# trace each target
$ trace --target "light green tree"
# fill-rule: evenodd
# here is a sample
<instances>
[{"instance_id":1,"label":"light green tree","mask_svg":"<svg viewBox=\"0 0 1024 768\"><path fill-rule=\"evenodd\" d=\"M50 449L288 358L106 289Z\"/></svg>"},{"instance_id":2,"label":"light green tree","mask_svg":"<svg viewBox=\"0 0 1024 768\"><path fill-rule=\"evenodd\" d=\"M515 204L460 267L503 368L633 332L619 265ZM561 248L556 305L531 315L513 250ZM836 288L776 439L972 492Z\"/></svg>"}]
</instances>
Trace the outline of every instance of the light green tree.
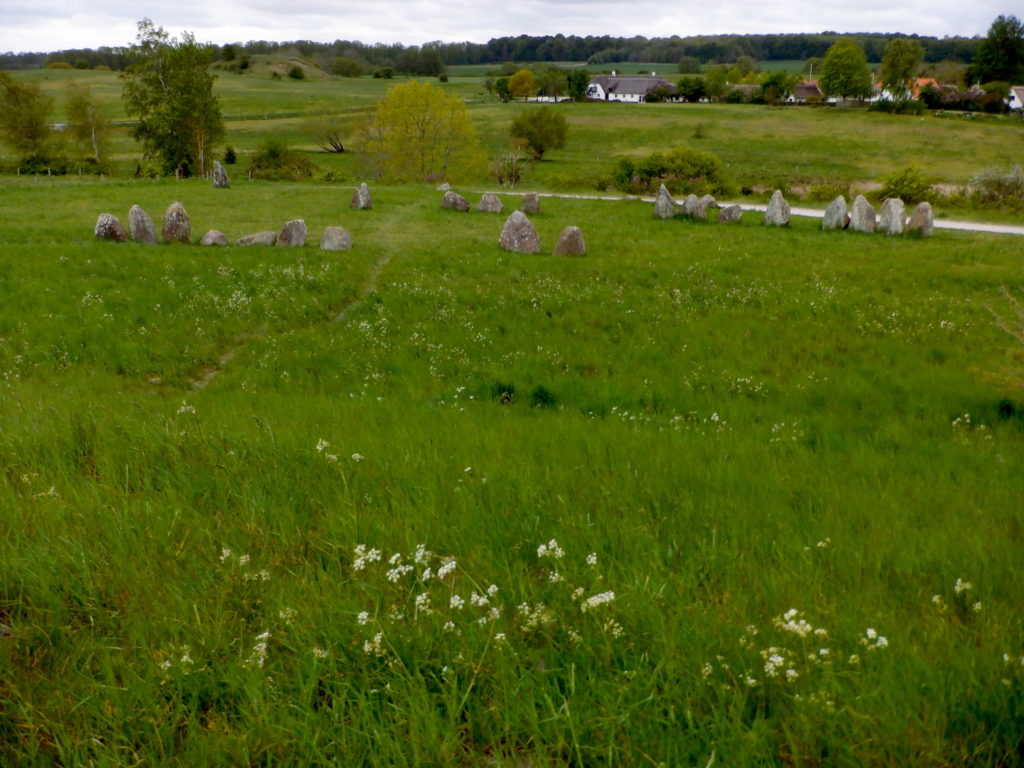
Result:
<instances>
[{"instance_id":1,"label":"light green tree","mask_svg":"<svg viewBox=\"0 0 1024 768\"><path fill-rule=\"evenodd\" d=\"M548 149L564 148L568 134L568 127L565 116L547 106L539 109L528 109L520 114L513 122L510 129L511 137L524 143L530 150L534 158L539 161Z\"/></svg>"},{"instance_id":2,"label":"light green tree","mask_svg":"<svg viewBox=\"0 0 1024 768\"><path fill-rule=\"evenodd\" d=\"M894 38L887 44L882 61L882 87L897 101L908 101L913 95L913 88L924 54L924 49L918 41L906 38Z\"/></svg>"},{"instance_id":3,"label":"light green tree","mask_svg":"<svg viewBox=\"0 0 1024 768\"><path fill-rule=\"evenodd\" d=\"M510 95L514 98L520 98L527 99L537 94L537 88L534 75L532 71L527 69L521 69L509 78L508 87Z\"/></svg>"},{"instance_id":4,"label":"light green tree","mask_svg":"<svg viewBox=\"0 0 1024 768\"><path fill-rule=\"evenodd\" d=\"M129 65L123 74L123 96L128 114L138 120L131 132L143 145L146 156L159 159L164 172L182 175L204 174L211 163L213 148L225 133L219 102L213 91L214 78L207 70L211 60L211 50L197 44L193 35L185 32L179 42L146 18L138 23L137 44L128 50Z\"/></svg>"},{"instance_id":5,"label":"light green tree","mask_svg":"<svg viewBox=\"0 0 1024 768\"><path fill-rule=\"evenodd\" d=\"M52 146L53 130L49 123L49 115L53 101L41 89L37 82L25 83L17 81L5 72L0 71L0 138L18 155L18 159L31 165L40 165L48 162Z\"/></svg>"},{"instance_id":6,"label":"light green tree","mask_svg":"<svg viewBox=\"0 0 1024 768\"><path fill-rule=\"evenodd\" d=\"M836 97L842 101L852 98L864 99L871 95L873 87L871 73L864 51L855 40L844 38L839 40L828 49L821 66L818 84L825 97Z\"/></svg>"},{"instance_id":7,"label":"light green tree","mask_svg":"<svg viewBox=\"0 0 1024 768\"><path fill-rule=\"evenodd\" d=\"M105 112L88 87L72 83L69 87L66 97L66 109L68 117L70 134L80 149L82 154L99 166L105 161L109 146L109 138L111 123Z\"/></svg>"},{"instance_id":8,"label":"light green tree","mask_svg":"<svg viewBox=\"0 0 1024 768\"><path fill-rule=\"evenodd\" d=\"M412 80L392 87L378 104L372 119L364 130L364 152L370 164L370 170L378 178L398 182L421 182L469 177L483 165L478 137L463 101L433 84Z\"/></svg>"}]
</instances>

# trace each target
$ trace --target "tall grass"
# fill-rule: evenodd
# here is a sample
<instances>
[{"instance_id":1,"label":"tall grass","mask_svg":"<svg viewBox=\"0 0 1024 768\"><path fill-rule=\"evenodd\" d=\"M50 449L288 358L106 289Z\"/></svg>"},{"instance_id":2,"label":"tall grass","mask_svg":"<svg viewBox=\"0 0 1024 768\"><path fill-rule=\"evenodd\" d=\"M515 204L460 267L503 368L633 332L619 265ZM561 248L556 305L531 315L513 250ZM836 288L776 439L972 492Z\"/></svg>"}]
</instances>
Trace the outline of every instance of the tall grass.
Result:
<instances>
[{"instance_id":1,"label":"tall grass","mask_svg":"<svg viewBox=\"0 0 1024 768\"><path fill-rule=\"evenodd\" d=\"M590 251L583 260L507 254L496 247L502 217L441 211L438 192L422 187L374 189L374 210L353 213L336 187L251 184L215 191L203 183L6 183L0 189L7 222L0 251L0 686L0 762L12 765L528 765L759 764L1020 764L1024 690L1019 454L1024 444L1020 394L1000 373L1021 368L1021 348L992 323L985 304L1022 285L1015 240L944 232L927 241L824 233L798 219L788 231L762 229L751 215L738 229L653 219L647 204L548 200L535 220L546 248L567 223L582 226ZM155 216L171 198L184 201L200 231L215 226L235 236L302 214L314 235L331 223L353 231L354 251L105 245L90 239L95 216L139 202ZM44 230L28 221L42 207L62 213Z\"/></svg>"}]
</instances>

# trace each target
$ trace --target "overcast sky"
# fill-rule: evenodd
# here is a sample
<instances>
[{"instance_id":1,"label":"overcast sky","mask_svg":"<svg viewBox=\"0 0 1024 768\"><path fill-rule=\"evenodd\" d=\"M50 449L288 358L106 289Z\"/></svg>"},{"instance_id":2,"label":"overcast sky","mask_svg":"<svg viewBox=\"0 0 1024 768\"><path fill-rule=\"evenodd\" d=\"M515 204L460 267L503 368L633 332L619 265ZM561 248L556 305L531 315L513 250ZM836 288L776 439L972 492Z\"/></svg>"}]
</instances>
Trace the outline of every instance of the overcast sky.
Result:
<instances>
[{"instance_id":1,"label":"overcast sky","mask_svg":"<svg viewBox=\"0 0 1024 768\"><path fill-rule=\"evenodd\" d=\"M338 39L391 43L418 44L433 40L483 42L498 36L562 34L662 37L720 33L763 33L840 31L897 32L937 36L984 35L996 15L1014 13L1005 4L983 0L967 3L950 0L860 0L793 0L789 2L709 2L705 0L616 0L307 0L184 0L141 3L125 0L0 0L0 51L26 52L127 45L134 41L137 20L146 16L175 36L187 29L200 41L220 44L253 40L285 41L303 39L326 42Z\"/></svg>"}]
</instances>

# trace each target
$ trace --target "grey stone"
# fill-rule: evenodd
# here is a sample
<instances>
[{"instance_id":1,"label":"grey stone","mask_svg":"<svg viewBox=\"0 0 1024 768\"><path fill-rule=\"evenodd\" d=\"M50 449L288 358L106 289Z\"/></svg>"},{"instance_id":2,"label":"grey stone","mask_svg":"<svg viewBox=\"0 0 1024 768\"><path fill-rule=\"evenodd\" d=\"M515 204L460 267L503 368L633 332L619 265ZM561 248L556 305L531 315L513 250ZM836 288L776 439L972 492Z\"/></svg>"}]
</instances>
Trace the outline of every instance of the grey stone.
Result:
<instances>
[{"instance_id":1,"label":"grey stone","mask_svg":"<svg viewBox=\"0 0 1024 768\"><path fill-rule=\"evenodd\" d=\"M228 177L225 169L219 161L214 161L213 174L213 186L216 188L227 188L230 186Z\"/></svg>"},{"instance_id":2,"label":"grey stone","mask_svg":"<svg viewBox=\"0 0 1024 768\"><path fill-rule=\"evenodd\" d=\"M452 190L452 188L450 184L446 182L438 186L435 190L444 192Z\"/></svg>"},{"instance_id":3,"label":"grey stone","mask_svg":"<svg viewBox=\"0 0 1024 768\"><path fill-rule=\"evenodd\" d=\"M932 206L927 202L921 202L915 206L913 210L906 228L906 233L917 233L923 237L927 237L932 236L934 229L934 218Z\"/></svg>"},{"instance_id":4,"label":"grey stone","mask_svg":"<svg viewBox=\"0 0 1024 768\"><path fill-rule=\"evenodd\" d=\"M716 199L711 194L706 194L700 198L700 202L705 209L712 208L717 208L718 206Z\"/></svg>"},{"instance_id":5,"label":"grey stone","mask_svg":"<svg viewBox=\"0 0 1024 768\"><path fill-rule=\"evenodd\" d=\"M657 194L654 206L654 218L666 219L675 216L677 209L676 203L665 186L661 185Z\"/></svg>"},{"instance_id":6,"label":"grey stone","mask_svg":"<svg viewBox=\"0 0 1024 768\"><path fill-rule=\"evenodd\" d=\"M538 193L530 192L523 195L522 203L520 209L523 213L530 214L540 214L540 197Z\"/></svg>"},{"instance_id":7,"label":"grey stone","mask_svg":"<svg viewBox=\"0 0 1024 768\"><path fill-rule=\"evenodd\" d=\"M227 236L222 232L218 230L211 230L202 237L199 245L206 246L227 246L229 243Z\"/></svg>"},{"instance_id":8,"label":"grey stone","mask_svg":"<svg viewBox=\"0 0 1024 768\"><path fill-rule=\"evenodd\" d=\"M540 240L535 228L526 215L519 211L515 211L507 218L499 239L499 244L502 249L513 252L534 254L540 252Z\"/></svg>"},{"instance_id":9,"label":"grey stone","mask_svg":"<svg viewBox=\"0 0 1024 768\"><path fill-rule=\"evenodd\" d=\"M165 243L176 242L189 243L191 236L190 220L184 206L179 202L172 202L165 213L162 231L162 238Z\"/></svg>"},{"instance_id":10,"label":"grey stone","mask_svg":"<svg viewBox=\"0 0 1024 768\"><path fill-rule=\"evenodd\" d=\"M307 236L307 227L303 219L297 219L286 222L283 226L277 238L276 246L281 246L304 247Z\"/></svg>"},{"instance_id":11,"label":"grey stone","mask_svg":"<svg viewBox=\"0 0 1024 768\"><path fill-rule=\"evenodd\" d=\"M700 198L693 194L689 194L684 200L682 204L682 213L689 218L697 220L706 220L707 216L705 208Z\"/></svg>"},{"instance_id":12,"label":"grey stone","mask_svg":"<svg viewBox=\"0 0 1024 768\"><path fill-rule=\"evenodd\" d=\"M128 219L130 237L133 241L148 244L157 244L155 226L152 220L141 207L137 205L133 205L129 212Z\"/></svg>"},{"instance_id":13,"label":"grey stone","mask_svg":"<svg viewBox=\"0 0 1024 768\"><path fill-rule=\"evenodd\" d=\"M330 226L325 229L320 241L320 249L325 250L348 250L352 248L352 242L351 235L343 228L339 226Z\"/></svg>"},{"instance_id":14,"label":"grey stone","mask_svg":"<svg viewBox=\"0 0 1024 768\"><path fill-rule=\"evenodd\" d=\"M739 205L730 205L719 210L718 224L737 224L741 221L743 210Z\"/></svg>"},{"instance_id":15,"label":"grey stone","mask_svg":"<svg viewBox=\"0 0 1024 768\"><path fill-rule=\"evenodd\" d=\"M876 217L874 209L863 195L857 195L853 203L849 228L850 230L866 233L874 233L876 225Z\"/></svg>"},{"instance_id":16,"label":"grey stone","mask_svg":"<svg viewBox=\"0 0 1024 768\"><path fill-rule=\"evenodd\" d=\"M278 237L277 232L269 231L250 234L242 237L236 241L236 245L243 246L275 246Z\"/></svg>"},{"instance_id":17,"label":"grey stone","mask_svg":"<svg viewBox=\"0 0 1024 768\"><path fill-rule=\"evenodd\" d=\"M450 190L445 192L441 203L441 207L447 209L451 209L462 212L469 212L469 205L465 198Z\"/></svg>"},{"instance_id":18,"label":"grey stone","mask_svg":"<svg viewBox=\"0 0 1024 768\"><path fill-rule=\"evenodd\" d=\"M841 230L845 229L849 226L850 216L845 198L841 195L835 198L827 208L823 216L822 225L822 230Z\"/></svg>"},{"instance_id":19,"label":"grey stone","mask_svg":"<svg viewBox=\"0 0 1024 768\"><path fill-rule=\"evenodd\" d=\"M354 191L349 208L356 210L368 210L372 208L372 201L368 185L364 182Z\"/></svg>"},{"instance_id":20,"label":"grey stone","mask_svg":"<svg viewBox=\"0 0 1024 768\"><path fill-rule=\"evenodd\" d=\"M104 213L99 216L94 231L95 237L100 240L105 240L119 242L123 242L127 240L128 236L117 217L111 214Z\"/></svg>"},{"instance_id":21,"label":"grey stone","mask_svg":"<svg viewBox=\"0 0 1024 768\"><path fill-rule=\"evenodd\" d=\"M503 204L499 197L490 193L483 195L477 207L477 211L491 213L501 213L503 210Z\"/></svg>"},{"instance_id":22,"label":"grey stone","mask_svg":"<svg viewBox=\"0 0 1024 768\"><path fill-rule=\"evenodd\" d=\"M768 226L788 226L790 221L790 206L780 190L775 190L767 207L764 219L764 224Z\"/></svg>"},{"instance_id":23,"label":"grey stone","mask_svg":"<svg viewBox=\"0 0 1024 768\"><path fill-rule=\"evenodd\" d=\"M878 231L885 234L892 235L899 235L903 234L906 221L905 210L905 206L902 200L898 198L887 198L882 205L878 225Z\"/></svg>"},{"instance_id":24,"label":"grey stone","mask_svg":"<svg viewBox=\"0 0 1024 768\"><path fill-rule=\"evenodd\" d=\"M576 226L567 226L561 232L553 251L553 255L558 256L582 256L586 254L586 249L584 239L581 230Z\"/></svg>"}]
</instances>

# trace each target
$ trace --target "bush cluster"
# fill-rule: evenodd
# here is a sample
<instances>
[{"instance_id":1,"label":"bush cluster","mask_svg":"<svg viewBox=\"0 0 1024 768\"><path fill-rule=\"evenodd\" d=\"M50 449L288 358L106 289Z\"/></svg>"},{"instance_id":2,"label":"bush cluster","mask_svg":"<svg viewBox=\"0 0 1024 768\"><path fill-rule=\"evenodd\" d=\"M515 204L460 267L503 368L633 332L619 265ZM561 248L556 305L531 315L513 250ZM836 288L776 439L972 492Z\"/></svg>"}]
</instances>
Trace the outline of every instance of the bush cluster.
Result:
<instances>
[{"instance_id":1,"label":"bush cluster","mask_svg":"<svg viewBox=\"0 0 1024 768\"><path fill-rule=\"evenodd\" d=\"M722 161L712 153L684 148L678 148L666 154L655 152L642 159L622 158L612 173L602 186L611 186L630 193L646 193L656 191L663 183L672 194L687 193L702 194L721 194L725 189Z\"/></svg>"},{"instance_id":2,"label":"bush cluster","mask_svg":"<svg viewBox=\"0 0 1024 768\"><path fill-rule=\"evenodd\" d=\"M252 159L249 172L252 179L279 181L279 180L294 181L312 178L317 174L317 167L308 159L291 150L283 139L271 138L264 141Z\"/></svg>"}]
</instances>

